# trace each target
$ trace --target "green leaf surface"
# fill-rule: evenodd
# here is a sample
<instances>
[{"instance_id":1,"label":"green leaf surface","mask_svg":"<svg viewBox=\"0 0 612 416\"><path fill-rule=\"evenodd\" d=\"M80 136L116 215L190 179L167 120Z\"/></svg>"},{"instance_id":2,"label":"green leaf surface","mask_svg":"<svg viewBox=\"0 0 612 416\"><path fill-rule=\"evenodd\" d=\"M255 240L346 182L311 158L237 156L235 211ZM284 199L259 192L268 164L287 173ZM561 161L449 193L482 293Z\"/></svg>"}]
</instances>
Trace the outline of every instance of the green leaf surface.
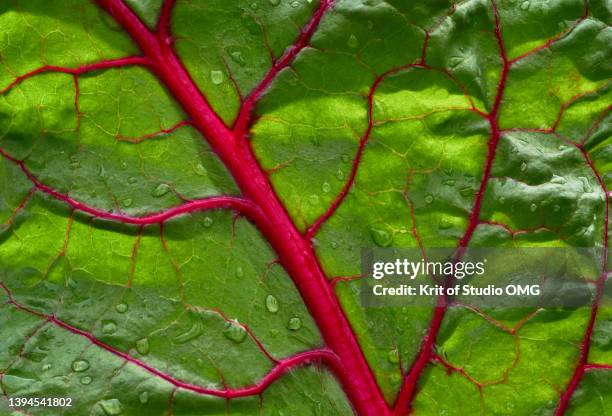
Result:
<instances>
[{"instance_id":1,"label":"green leaf surface","mask_svg":"<svg viewBox=\"0 0 612 416\"><path fill-rule=\"evenodd\" d=\"M580 415L607 414L612 407L612 297L608 253L610 187L612 183L611 86L612 38L610 2L600 0L437 0L418 2L391 0L244 0L226 1L164 0L7 0L0 4L0 389L0 415L233 415ZM374 247L420 248L495 247L595 247L601 252L584 276L597 298L591 306L571 309L551 308L480 309L469 306L363 307L361 250ZM13 398L73 397L70 408L14 406Z\"/></svg>"}]
</instances>

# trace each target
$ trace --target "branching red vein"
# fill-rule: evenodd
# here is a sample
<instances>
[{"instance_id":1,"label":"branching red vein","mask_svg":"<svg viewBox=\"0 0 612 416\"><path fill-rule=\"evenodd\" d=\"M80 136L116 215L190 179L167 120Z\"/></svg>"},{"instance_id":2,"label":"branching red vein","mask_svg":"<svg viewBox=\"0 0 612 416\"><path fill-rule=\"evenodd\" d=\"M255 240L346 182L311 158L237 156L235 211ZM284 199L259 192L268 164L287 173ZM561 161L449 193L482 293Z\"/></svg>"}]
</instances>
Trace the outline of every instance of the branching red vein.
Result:
<instances>
[{"instance_id":1,"label":"branching red vein","mask_svg":"<svg viewBox=\"0 0 612 416\"><path fill-rule=\"evenodd\" d=\"M48 315L29 308L16 302L8 288L0 281L0 287L7 294L9 304L22 311L39 317L71 333L85 338L98 347L122 359L179 388L197 393L230 399L258 395L264 392L267 388L284 374L292 369L308 364L319 362L324 363L331 368L339 367L338 357L329 350L325 349L309 350L277 361L276 365L262 379L252 386L240 388L213 389L199 386L177 379L146 363L99 340L90 333L75 327L59 319L54 315Z\"/></svg>"},{"instance_id":2,"label":"branching red vein","mask_svg":"<svg viewBox=\"0 0 612 416\"><path fill-rule=\"evenodd\" d=\"M128 57L111 60L107 60L72 68L59 66L47 65L41 67L19 76L14 79L9 85L2 89L0 89L0 95L4 94L27 79L43 73L59 73L70 74L76 76L92 71L130 66L146 66L149 64L149 60L144 57L135 56L133 57Z\"/></svg>"},{"instance_id":3,"label":"branching red vein","mask_svg":"<svg viewBox=\"0 0 612 416\"><path fill-rule=\"evenodd\" d=\"M327 10L332 6L334 0L321 0L317 9L308 23L302 30L299 36L296 40L284 53L279 59L273 62L271 67L262 80L252 91L244 101L236 119L233 128L235 135L240 137L245 135L256 103L264 92L281 71L291 65L294 60L301 51L308 46L313 35L320 23Z\"/></svg>"},{"instance_id":4,"label":"branching red vein","mask_svg":"<svg viewBox=\"0 0 612 416\"><path fill-rule=\"evenodd\" d=\"M170 208L161 212L141 217L136 217L118 213L112 213L95 208L74 199L67 195L63 194L48 186L42 183L29 171L24 162L16 159L11 156L4 150L0 148L0 155L11 161L19 166L26 176L34 185L36 189L66 203L75 210L84 212L94 217L107 220L111 220L127 224L142 225L159 224L178 216L205 210L218 209L232 209L244 215L260 226L266 220L260 209L253 203L243 198L228 196L215 196L203 199L190 201L176 207Z\"/></svg>"}]
</instances>

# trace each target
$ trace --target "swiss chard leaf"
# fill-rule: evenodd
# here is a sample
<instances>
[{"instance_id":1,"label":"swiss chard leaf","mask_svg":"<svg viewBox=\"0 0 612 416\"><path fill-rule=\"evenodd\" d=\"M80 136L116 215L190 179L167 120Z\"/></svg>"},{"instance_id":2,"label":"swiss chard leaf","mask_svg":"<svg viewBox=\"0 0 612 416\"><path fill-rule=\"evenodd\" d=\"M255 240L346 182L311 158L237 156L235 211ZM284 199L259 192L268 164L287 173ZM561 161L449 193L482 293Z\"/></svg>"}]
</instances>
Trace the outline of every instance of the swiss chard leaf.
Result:
<instances>
[{"instance_id":1,"label":"swiss chard leaf","mask_svg":"<svg viewBox=\"0 0 612 416\"><path fill-rule=\"evenodd\" d=\"M611 405L612 327L607 257L612 156L610 130L611 14L608 2L596 0L513 1L277 0L194 1L180 0L9 0L0 5L0 373L2 415L16 411L15 398L73 396L73 406L60 411L67 415L114 415L289 414L293 415L516 414L592 414L606 411ZM575 309L544 308L485 311L468 307L363 308L361 301L361 249L374 246L415 248L454 247L603 247L591 284L596 294L592 307ZM29 414L52 415L59 409L23 405Z\"/></svg>"}]
</instances>

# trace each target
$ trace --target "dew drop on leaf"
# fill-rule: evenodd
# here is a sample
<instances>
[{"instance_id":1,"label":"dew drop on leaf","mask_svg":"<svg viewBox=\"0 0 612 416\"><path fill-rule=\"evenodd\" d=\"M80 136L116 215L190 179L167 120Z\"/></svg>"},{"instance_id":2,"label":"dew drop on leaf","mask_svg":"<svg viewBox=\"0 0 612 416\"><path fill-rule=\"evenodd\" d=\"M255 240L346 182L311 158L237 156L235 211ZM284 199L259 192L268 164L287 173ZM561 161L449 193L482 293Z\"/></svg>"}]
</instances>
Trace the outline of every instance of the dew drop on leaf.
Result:
<instances>
[{"instance_id":1,"label":"dew drop on leaf","mask_svg":"<svg viewBox=\"0 0 612 416\"><path fill-rule=\"evenodd\" d=\"M550 182L556 184L565 184L566 182L565 178L562 177L554 174L553 175L550 181Z\"/></svg>"},{"instance_id":2,"label":"dew drop on leaf","mask_svg":"<svg viewBox=\"0 0 612 416\"><path fill-rule=\"evenodd\" d=\"M333 249L337 249L338 247L338 243L334 241L333 240L330 244L331 248Z\"/></svg>"},{"instance_id":3,"label":"dew drop on leaf","mask_svg":"<svg viewBox=\"0 0 612 416\"><path fill-rule=\"evenodd\" d=\"M447 219L442 219L439 224L439 229L446 230L446 229L450 229L452 226L453 225L452 222Z\"/></svg>"},{"instance_id":4,"label":"dew drop on leaf","mask_svg":"<svg viewBox=\"0 0 612 416\"><path fill-rule=\"evenodd\" d=\"M524 11L525 11L529 10L530 6L530 1L525 1L520 4L520 9Z\"/></svg>"},{"instance_id":5,"label":"dew drop on leaf","mask_svg":"<svg viewBox=\"0 0 612 416\"><path fill-rule=\"evenodd\" d=\"M400 360L399 359L399 353L397 349L393 349L388 352L387 357L388 361L392 364L398 364Z\"/></svg>"},{"instance_id":6,"label":"dew drop on leaf","mask_svg":"<svg viewBox=\"0 0 612 416\"><path fill-rule=\"evenodd\" d=\"M244 272L242 268L243 267L237 267L235 273L236 277L242 277L244 276Z\"/></svg>"},{"instance_id":7,"label":"dew drop on leaf","mask_svg":"<svg viewBox=\"0 0 612 416\"><path fill-rule=\"evenodd\" d=\"M287 328L293 331L295 331L299 330L302 326L302 320L298 317L291 317L293 318L289 319L287 326Z\"/></svg>"},{"instance_id":8,"label":"dew drop on leaf","mask_svg":"<svg viewBox=\"0 0 612 416\"><path fill-rule=\"evenodd\" d=\"M131 198L127 198L122 201L122 205L125 207L130 207L133 203L133 199Z\"/></svg>"},{"instance_id":9,"label":"dew drop on leaf","mask_svg":"<svg viewBox=\"0 0 612 416\"><path fill-rule=\"evenodd\" d=\"M213 70L210 72L211 82L215 85L219 85L223 82L224 78L224 75L222 71L218 70Z\"/></svg>"},{"instance_id":10,"label":"dew drop on leaf","mask_svg":"<svg viewBox=\"0 0 612 416\"><path fill-rule=\"evenodd\" d=\"M250 5L250 6L252 10L257 10L259 6L257 6L259 5L255 2Z\"/></svg>"},{"instance_id":11,"label":"dew drop on leaf","mask_svg":"<svg viewBox=\"0 0 612 416\"><path fill-rule=\"evenodd\" d=\"M117 324L113 321L105 321L104 323L103 321L102 332L106 334L111 334L117 331Z\"/></svg>"},{"instance_id":12,"label":"dew drop on leaf","mask_svg":"<svg viewBox=\"0 0 612 416\"><path fill-rule=\"evenodd\" d=\"M85 376L80 379L80 383L84 385L88 385L92 382L92 378L88 376Z\"/></svg>"},{"instance_id":13,"label":"dew drop on leaf","mask_svg":"<svg viewBox=\"0 0 612 416\"><path fill-rule=\"evenodd\" d=\"M433 195L428 195L425 197L425 201L427 204L431 204L434 200L434 199Z\"/></svg>"},{"instance_id":14,"label":"dew drop on leaf","mask_svg":"<svg viewBox=\"0 0 612 416\"><path fill-rule=\"evenodd\" d=\"M50 364L45 364L42 366L42 370L44 371L47 371L51 369L52 367L52 365Z\"/></svg>"},{"instance_id":15,"label":"dew drop on leaf","mask_svg":"<svg viewBox=\"0 0 612 416\"><path fill-rule=\"evenodd\" d=\"M120 303L115 306L115 310L119 313L123 313L127 312L128 308L128 305L125 303Z\"/></svg>"},{"instance_id":16,"label":"dew drop on leaf","mask_svg":"<svg viewBox=\"0 0 612 416\"><path fill-rule=\"evenodd\" d=\"M100 406L107 416L116 416L122 414L123 410L123 406L118 399L111 399L107 400L103 400L99 402Z\"/></svg>"},{"instance_id":17,"label":"dew drop on leaf","mask_svg":"<svg viewBox=\"0 0 612 416\"><path fill-rule=\"evenodd\" d=\"M129 177L128 179L128 183L131 184L135 184L137 182L137 178L135 177Z\"/></svg>"},{"instance_id":18,"label":"dew drop on leaf","mask_svg":"<svg viewBox=\"0 0 612 416\"><path fill-rule=\"evenodd\" d=\"M336 178L339 180L343 180L345 176L344 177L344 172L342 170L338 170L336 173Z\"/></svg>"},{"instance_id":19,"label":"dew drop on leaf","mask_svg":"<svg viewBox=\"0 0 612 416\"><path fill-rule=\"evenodd\" d=\"M350 160L350 159L349 155L345 154L342 154L341 157L342 162L344 163L348 163Z\"/></svg>"},{"instance_id":20,"label":"dew drop on leaf","mask_svg":"<svg viewBox=\"0 0 612 416\"><path fill-rule=\"evenodd\" d=\"M281 2L281 0L268 0L271 5L274 6L278 6Z\"/></svg>"},{"instance_id":21,"label":"dew drop on leaf","mask_svg":"<svg viewBox=\"0 0 612 416\"><path fill-rule=\"evenodd\" d=\"M447 186L454 186L455 184L455 180L451 179L446 179L442 181L442 185L443 184Z\"/></svg>"},{"instance_id":22,"label":"dew drop on leaf","mask_svg":"<svg viewBox=\"0 0 612 416\"><path fill-rule=\"evenodd\" d=\"M298 8L300 5L298 1L293 1L291 4L292 7L294 8Z\"/></svg>"},{"instance_id":23,"label":"dew drop on leaf","mask_svg":"<svg viewBox=\"0 0 612 416\"><path fill-rule=\"evenodd\" d=\"M322 191L325 193L329 193L331 189L331 185L327 182L324 182L322 185Z\"/></svg>"},{"instance_id":24,"label":"dew drop on leaf","mask_svg":"<svg viewBox=\"0 0 612 416\"><path fill-rule=\"evenodd\" d=\"M202 222L203 226L207 228L211 227L214 221L211 217L205 217Z\"/></svg>"},{"instance_id":25,"label":"dew drop on leaf","mask_svg":"<svg viewBox=\"0 0 612 416\"><path fill-rule=\"evenodd\" d=\"M276 297L270 294L271 295L267 295L265 302L267 310L272 313L274 313L278 312L279 308L279 306L278 301Z\"/></svg>"},{"instance_id":26,"label":"dew drop on leaf","mask_svg":"<svg viewBox=\"0 0 612 416\"><path fill-rule=\"evenodd\" d=\"M556 212L558 212L560 210L560 206L558 205L554 205L553 207L553 211Z\"/></svg>"},{"instance_id":27,"label":"dew drop on leaf","mask_svg":"<svg viewBox=\"0 0 612 416\"><path fill-rule=\"evenodd\" d=\"M357 38L354 34L351 34L348 39L347 44L348 47L352 49L356 49L359 45L359 42Z\"/></svg>"},{"instance_id":28,"label":"dew drop on leaf","mask_svg":"<svg viewBox=\"0 0 612 416\"><path fill-rule=\"evenodd\" d=\"M245 330L237 321L233 320L226 323L223 333L225 337L236 343L242 343L245 339L247 334Z\"/></svg>"},{"instance_id":29,"label":"dew drop on leaf","mask_svg":"<svg viewBox=\"0 0 612 416\"><path fill-rule=\"evenodd\" d=\"M319 202L319 196L315 194L312 194L308 199L309 203L312 205L317 205Z\"/></svg>"},{"instance_id":30,"label":"dew drop on leaf","mask_svg":"<svg viewBox=\"0 0 612 416\"><path fill-rule=\"evenodd\" d=\"M194 171L197 175L202 176L207 176L207 172L204 166L200 163L198 163L198 164L194 166Z\"/></svg>"},{"instance_id":31,"label":"dew drop on leaf","mask_svg":"<svg viewBox=\"0 0 612 416\"><path fill-rule=\"evenodd\" d=\"M533 202L530 206L530 210L531 212L535 212L537 209L537 205L534 203Z\"/></svg>"},{"instance_id":32,"label":"dew drop on leaf","mask_svg":"<svg viewBox=\"0 0 612 416\"><path fill-rule=\"evenodd\" d=\"M473 193L473 192L472 188L468 187L463 187L465 188L460 189L459 194L464 197L468 197L472 195Z\"/></svg>"},{"instance_id":33,"label":"dew drop on leaf","mask_svg":"<svg viewBox=\"0 0 612 416\"><path fill-rule=\"evenodd\" d=\"M146 404L148 401L148 392L144 391L139 394L139 400L142 404Z\"/></svg>"},{"instance_id":34,"label":"dew drop on leaf","mask_svg":"<svg viewBox=\"0 0 612 416\"><path fill-rule=\"evenodd\" d=\"M82 359L78 359L74 361L73 362L71 367L73 371L78 372L83 372L87 370L90 366L88 362L88 361Z\"/></svg>"},{"instance_id":35,"label":"dew drop on leaf","mask_svg":"<svg viewBox=\"0 0 612 416\"><path fill-rule=\"evenodd\" d=\"M386 247L390 246L393 240L393 236L387 229L382 226L372 226L370 229L370 234L373 240L376 245L382 247Z\"/></svg>"},{"instance_id":36,"label":"dew drop on leaf","mask_svg":"<svg viewBox=\"0 0 612 416\"><path fill-rule=\"evenodd\" d=\"M523 162L520 167L520 170L524 172L524 170L525 172L527 168L527 164L524 162Z\"/></svg>"},{"instance_id":37,"label":"dew drop on leaf","mask_svg":"<svg viewBox=\"0 0 612 416\"><path fill-rule=\"evenodd\" d=\"M229 47L225 48L226 52L235 63L241 66L245 66L246 62L243 56L242 57L242 52L234 47Z\"/></svg>"},{"instance_id":38,"label":"dew drop on leaf","mask_svg":"<svg viewBox=\"0 0 612 416\"><path fill-rule=\"evenodd\" d=\"M160 197L166 195L170 190L169 184L161 183L152 191L152 196L155 197Z\"/></svg>"},{"instance_id":39,"label":"dew drop on leaf","mask_svg":"<svg viewBox=\"0 0 612 416\"><path fill-rule=\"evenodd\" d=\"M137 350L139 354L144 355L148 354L150 349L149 341L146 337L136 341L136 350Z\"/></svg>"}]
</instances>

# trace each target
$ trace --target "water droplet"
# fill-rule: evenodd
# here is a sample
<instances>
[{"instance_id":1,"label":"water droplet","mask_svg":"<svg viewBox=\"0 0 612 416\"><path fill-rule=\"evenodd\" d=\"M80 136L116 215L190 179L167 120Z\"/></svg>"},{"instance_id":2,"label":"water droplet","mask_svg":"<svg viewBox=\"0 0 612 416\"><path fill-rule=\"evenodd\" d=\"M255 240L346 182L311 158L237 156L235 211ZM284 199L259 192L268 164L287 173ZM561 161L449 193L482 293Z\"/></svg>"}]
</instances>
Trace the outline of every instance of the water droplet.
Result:
<instances>
[{"instance_id":1,"label":"water droplet","mask_svg":"<svg viewBox=\"0 0 612 416\"><path fill-rule=\"evenodd\" d=\"M127 198L122 201L122 205L125 207L130 207L133 203L133 199L131 198Z\"/></svg>"},{"instance_id":2,"label":"water droplet","mask_svg":"<svg viewBox=\"0 0 612 416\"><path fill-rule=\"evenodd\" d=\"M333 249L337 249L338 247L338 243L334 241L333 240L330 244L331 248Z\"/></svg>"},{"instance_id":3,"label":"water droplet","mask_svg":"<svg viewBox=\"0 0 612 416\"><path fill-rule=\"evenodd\" d=\"M534 203L533 202L530 206L530 210L531 212L535 212L537 209L537 205Z\"/></svg>"},{"instance_id":4,"label":"water droplet","mask_svg":"<svg viewBox=\"0 0 612 416\"><path fill-rule=\"evenodd\" d=\"M530 7L530 1L525 1L520 4L520 9L524 11L527 11Z\"/></svg>"},{"instance_id":5,"label":"water droplet","mask_svg":"<svg viewBox=\"0 0 612 416\"><path fill-rule=\"evenodd\" d=\"M319 202L319 196L314 194L308 198L309 203L312 205L317 205Z\"/></svg>"},{"instance_id":6,"label":"water droplet","mask_svg":"<svg viewBox=\"0 0 612 416\"><path fill-rule=\"evenodd\" d=\"M211 227L214 222L214 221L210 216L209 218L208 216L204 218L202 222L203 226L207 228Z\"/></svg>"},{"instance_id":7,"label":"water droplet","mask_svg":"<svg viewBox=\"0 0 612 416\"><path fill-rule=\"evenodd\" d=\"M295 331L299 330L302 326L302 320L298 317L291 317L293 318L289 319L287 326L287 328L293 331Z\"/></svg>"},{"instance_id":8,"label":"water droplet","mask_svg":"<svg viewBox=\"0 0 612 416\"><path fill-rule=\"evenodd\" d=\"M115 306L115 310L119 313L123 313L127 312L128 308L128 305L125 303L120 303Z\"/></svg>"},{"instance_id":9,"label":"water droplet","mask_svg":"<svg viewBox=\"0 0 612 416\"><path fill-rule=\"evenodd\" d=\"M235 273L236 277L242 277L244 276L244 272L242 268L243 267L237 267Z\"/></svg>"},{"instance_id":10,"label":"water droplet","mask_svg":"<svg viewBox=\"0 0 612 416\"><path fill-rule=\"evenodd\" d=\"M71 365L73 371L78 372L83 372L87 370L90 366L88 362L88 361L82 359L78 359L74 361L73 360L72 367Z\"/></svg>"},{"instance_id":11,"label":"water droplet","mask_svg":"<svg viewBox=\"0 0 612 416\"><path fill-rule=\"evenodd\" d=\"M560 210L560 206L558 205L554 205L553 207L553 211L556 212L558 212Z\"/></svg>"},{"instance_id":12,"label":"water droplet","mask_svg":"<svg viewBox=\"0 0 612 416\"><path fill-rule=\"evenodd\" d=\"M44 371L47 371L51 369L52 368L52 364L51 364L47 363L49 364L45 364L42 366L42 370Z\"/></svg>"},{"instance_id":13,"label":"water droplet","mask_svg":"<svg viewBox=\"0 0 612 416\"><path fill-rule=\"evenodd\" d=\"M454 186L455 184L455 180L451 179L446 179L442 181L442 184L448 186Z\"/></svg>"},{"instance_id":14,"label":"water droplet","mask_svg":"<svg viewBox=\"0 0 612 416\"><path fill-rule=\"evenodd\" d=\"M400 352L396 349L394 349L389 351L387 356L388 360L391 364L398 364L400 360L399 353Z\"/></svg>"},{"instance_id":15,"label":"water droplet","mask_svg":"<svg viewBox=\"0 0 612 416\"><path fill-rule=\"evenodd\" d=\"M352 49L356 49L359 45L359 42L357 38L354 34L351 34L348 39L347 44L348 47Z\"/></svg>"},{"instance_id":16,"label":"water droplet","mask_svg":"<svg viewBox=\"0 0 612 416\"><path fill-rule=\"evenodd\" d=\"M118 399L110 399L108 400L103 400L99 402L100 406L105 413L109 416L115 416L120 415L123 411L123 406Z\"/></svg>"},{"instance_id":17,"label":"water droplet","mask_svg":"<svg viewBox=\"0 0 612 416\"><path fill-rule=\"evenodd\" d=\"M245 339L247 334L245 330L237 321L233 320L226 323L223 333L225 337L236 343L242 343Z\"/></svg>"},{"instance_id":18,"label":"water droplet","mask_svg":"<svg viewBox=\"0 0 612 416\"><path fill-rule=\"evenodd\" d=\"M128 181L129 184L135 184L137 182L137 178L135 177L129 177L127 181Z\"/></svg>"},{"instance_id":19,"label":"water droplet","mask_svg":"<svg viewBox=\"0 0 612 416\"><path fill-rule=\"evenodd\" d=\"M148 401L148 392L144 391L143 392L139 394L139 400L142 404L146 404Z\"/></svg>"},{"instance_id":20,"label":"water droplet","mask_svg":"<svg viewBox=\"0 0 612 416\"><path fill-rule=\"evenodd\" d=\"M207 176L208 173L205 167L200 163L198 163L198 164L194 166L194 171L197 175L202 176Z\"/></svg>"},{"instance_id":21,"label":"water droplet","mask_svg":"<svg viewBox=\"0 0 612 416\"><path fill-rule=\"evenodd\" d=\"M459 190L460 195L464 197L468 197L473 195L473 189L469 187L465 187Z\"/></svg>"},{"instance_id":22,"label":"water droplet","mask_svg":"<svg viewBox=\"0 0 612 416\"><path fill-rule=\"evenodd\" d=\"M524 170L525 172L527 168L527 164L524 162L523 162L520 167L520 170L524 172Z\"/></svg>"},{"instance_id":23,"label":"water droplet","mask_svg":"<svg viewBox=\"0 0 612 416\"><path fill-rule=\"evenodd\" d=\"M269 312L274 313L278 312L279 308L279 306L277 298L272 295L268 295L265 301L266 307Z\"/></svg>"},{"instance_id":24,"label":"water droplet","mask_svg":"<svg viewBox=\"0 0 612 416\"><path fill-rule=\"evenodd\" d=\"M565 178L562 177L554 174L553 175L550 181L550 182L556 184L565 184L566 182Z\"/></svg>"},{"instance_id":25,"label":"water droplet","mask_svg":"<svg viewBox=\"0 0 612 416\"><path fill-rule=\"evenodd\" d=\"M106 175L106 171L104 167L105 166L100 165L98 171L98 176L104 178Z\"/></svg>"},{"instance_id":26,"label":"water droplet","mask_svg":"<svg viewBox=\"0 0 612 416\"><path fill-rule=\"evenodd\" d=\"M440 229L444 230L449 229L453 226L452 222L447 219L442 219L439 224L439 229Z\"/></svg>"},{"instance_id":27,"label":"water droplet","mask_svg":"<svg viewBox=\"0 0 612 416\"><path fill-rule=\"evenodd\" d=\"M278 6L281 2L281 0L268 0L271 5L274 6Z\"/></svg>"},{"instance_id":28,"label":"water droplet","mask_svg":"<svg viewBox=\"0 0 612 416\"><path fill-rule=\"evenodd\" d=\"M250 5L250 6L252 10L257 10L259 6L256 2L255 2Z\"/></svg>"},{"instance_id":29,"label":"water droplet","mask_svg":"<svg viewBox=\"0 0 612 416\"><path fill-rule=\"evenodd\" d=\"M218 70L212 70L210 73L211 82L215 85L218 85L222 83L224 79L224 75L222 71Z\"/></svg>"},{"instance_id":30,"label":"water droplet","mask_svg":"<svg viewBox=\"0 0 612 416\"><path fill-rule=\"evenodd\" d=\"M150 349L149 341L146 337L136 341L136 350L137 350L139 354L144 355L148 354Z\"/></svg>"},{"instance_id":31,"label":"water droplet","mask_svg":"<svg viewBox=\"0 0 612 416\"><path fill-rule=\"evenodd\" d=\"M390 246L393 240L393 236L387 229L380 226L372 226L370 229L370 234L375 244L381 247L386 247Z\"/></svg>"},{"instance_id":32,"label":"water droplet","mask_svg":"<svg viewBox=\"0 0 612 416\"><path fill-rule=\"evenodd\" d=\"M166 195L170 190L170 186L165 183L160 183L152 192L152 196L155 197L160 197Z\"/></svg>"},{"instance_id":33,"label":"water droplet","mask_svg":"<svg viewBox=\"0 0 612 416\"><path fill-rule=\"evenodd\" d=\"M324 182L322 186L322 191L325 193L329 193L331 189L331 185L327 182Z\"/></svg>"},{"instance_id":34,"label":"water droplet","mask_svg":"<svg viewBox=\"0 0 612 416\"><path fill-rule=\"evenodd\" d=\"M350 156L346 154L342 154L341 157L342 162L344 163L348 163L350 160Z\"/></svg>"},{"instance_id":35,"label":"water droplet","mask_svg":"<svg viewBox=\"0 0 612 416\"><path fill-rule=\"evenodd\" d=\"M501 196L502 197L499 197L498 201L500 204L504 204L505 202L505 197Z\"/></svg>"},{"instance_id":36,"label":"water droplet","mask_svg":"<svg viewBox=\"0 0 612 416\"><path fill-rule=\"evenodd\" d=\"M113 321L105 321L104 323L103 321L102 332L106 334L111 334L117 331L117 324Z\"/></svg>"},{"instance_id":37,"label":"water droplet","mask_svg":"<svg viewBox=\"0 0 612 416\"><path fill-rule=\"evenodd\" d=\"M339 180L343 180L345 176L344 177L344 172L342 170L338 170L336 173L336 178Z\"/></svg>"},{"instance_id":38,"label":"water droplet","mask_svg":"<svg viewBox=\"0 0 612 416\"><path fill-rule=\"evenodd\" d=\"M427 204L431 204L434 200L434 199L433 195L430 195L430 194L425 197L425 201Z\"/></svg>"},{"instance_id":39,"label":"water droplet","mask_svg":"<svg viewBox=\"0 0 612 416\"><path fill-rule=\"evenodd\" d=\"M92 382L92 378L89 376L85 376L80 379L80 383L84 385L88 385Z\"/></svg>"},{"instance_id":40,"label":"water droplet","mask_svg":"<svg viewBox=\"0 0 612 416\"><path fill-rule=\"evenodd\" d=\"M448 61L448 64L451 69L454 69L460 65L464 60L464 58L460 56L451 56Z\"/></svg>"},{"instance_id":41,"label":"water droplet","mask_svg":"<svg viewBox=\"0 0 612 416\"><path fill-rule=\"evenodd\" d=\"M593 190L588 179L585 177L582 176L577 178L582 182L583 186L583 192L588 193L592 192Z\"/></svg>"},{"instance_id":42,"label":"water droplet","mask_svg":"<svg viewBox=\"0 0 612 416\"><path fill-rule=\"evenodd\" d=\"M224 49L226 52L234 62L241 66L245 66L246 62L243 56L241 51L234 47L228 47Z\"/></svg>"},{"instance_id":43,"label":"water droplet","mask_svg":"<svg viewBox=\"0 0 612 416\"><path fill-rule=\"evenodd\" d=\"M294 8L298 8L300 5L298 1L295 1L291 3L291 6Z\"/></svg>"}]
</instances>

